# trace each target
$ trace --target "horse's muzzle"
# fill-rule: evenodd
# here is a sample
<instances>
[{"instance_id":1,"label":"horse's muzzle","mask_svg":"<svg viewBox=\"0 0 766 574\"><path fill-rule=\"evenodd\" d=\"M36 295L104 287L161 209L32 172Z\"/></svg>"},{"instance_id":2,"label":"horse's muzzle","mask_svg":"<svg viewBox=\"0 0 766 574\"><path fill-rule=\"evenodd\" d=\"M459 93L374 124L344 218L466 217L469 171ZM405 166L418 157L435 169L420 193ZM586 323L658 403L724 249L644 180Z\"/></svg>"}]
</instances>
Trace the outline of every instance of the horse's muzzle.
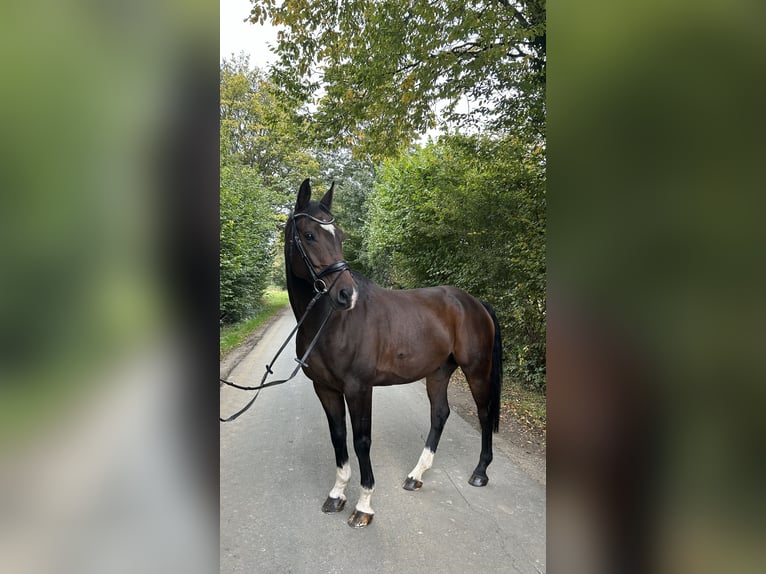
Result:
<instances>
[{"instance_id":1,"label":"horse's muzzle","mask_svg":"<svg viewBox=\"0 0 766 574\"><path fill-rule=\"evenodd\" d=\"M353 294L353 290L347 288L343 288L338 292L337 299L338 306L342 308L346 309L350 307Z\"/></svg>"},{"instance_id":2,"label":"horse's muzzle","mask_svg":"<svg viewBox=\"0 0 766 574\"><path fill-rule=\"evenodd\" d=\"M351 310L356 304L358 294L358 290L356 285L352 278L350 273L345 273L339 279L337 284L330 294L337 309L342 310Z\"/></svg>"}]
</instances>

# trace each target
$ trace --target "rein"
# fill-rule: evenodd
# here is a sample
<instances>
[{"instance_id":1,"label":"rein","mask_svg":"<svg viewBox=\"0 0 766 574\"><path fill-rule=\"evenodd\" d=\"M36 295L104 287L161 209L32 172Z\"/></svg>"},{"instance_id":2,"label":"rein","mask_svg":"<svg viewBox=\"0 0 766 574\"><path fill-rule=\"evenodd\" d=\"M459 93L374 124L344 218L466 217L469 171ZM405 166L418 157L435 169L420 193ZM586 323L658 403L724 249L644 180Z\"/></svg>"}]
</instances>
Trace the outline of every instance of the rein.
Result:
<instances>
[{"instance_id":1,"label":"rein","mask_svg":"<svg viewBox=\"0 0 766 574\"><path fill-rule=\"evenodd\" d=\"M307 367L306 359L316 344L322 331L335 309L332 306L323 320L317 332L301 358L294 358L298 364L293 371L287 378L266 383L267 376L274 374L272 368L275 362L299 328L308 315L311 309L321 296L325 295L329 291L325 290L317 292L308 305L306 310L301 318L298 322L266 368L260 384L256 386L244 386L219 378L220 383L242 390L254 390L258 391L248 403L241 409L232 415L226 418L219 417L220 422L229 422L234 420L250 408L259 395L261 389L286 383L295 377L301 367Z\"/></svg>"},{"instance_id":2,"label":"rein","mask_svg":"<svg viewBox=\"0 0 766 574\"><path fill-rule=\"evenodd\" d=\"M344 260L334 262L317 273L310 258L306 252L300 240L294 220L297 216L304 216L322 224L330 224L335 221L333 216L329 221L323 221L304 213L299 213L292 216L293 234L291 244L296 244L299 252L312 278L315 294L298 322L266 368L260 384L256 386L242 386L219 377L220 383L242 390L257 390L256 394L244 407L232 415L226 418L218 417L221 423L233 421L250 408L259 395L261 389L286 383L296 376L301 367L308 367L306 360L315 346L331 315L336 309L335 305L330 297L331 307L309 345L299 360L296 356L295 360L298 364L288 378L265 383L267 377L274 374L272 368L277 359L298 330L316 303L322 296L327 294L341 276L340 272L349 269L348 263ZM322 278L333 273L339 273L328 288Z\"/></svg>"}]
</instances>

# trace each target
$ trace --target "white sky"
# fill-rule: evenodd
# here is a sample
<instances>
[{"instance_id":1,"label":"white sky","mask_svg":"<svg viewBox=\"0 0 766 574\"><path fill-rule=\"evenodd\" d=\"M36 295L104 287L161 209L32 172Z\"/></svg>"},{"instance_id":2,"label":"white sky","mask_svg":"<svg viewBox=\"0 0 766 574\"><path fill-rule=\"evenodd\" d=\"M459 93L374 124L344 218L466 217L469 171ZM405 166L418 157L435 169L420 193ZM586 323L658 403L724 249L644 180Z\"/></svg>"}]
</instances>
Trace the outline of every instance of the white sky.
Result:
<instances>
[{"instance_id":1,"label":"white sky","mask_svg":"<svg viewBox=\"0 0 766 574\"><path fill-rule=\"evenodd\" d=\"M230 58L232 54L238 54L242 51L250 55L250 64L265 69L269 63L273 62L276 58L268 49L268 43L276 44L276 28L269 25L250 24L242 21L250 14L251 4L249 0L220 0L220 59Z\"/></svg>"}]
</instances>

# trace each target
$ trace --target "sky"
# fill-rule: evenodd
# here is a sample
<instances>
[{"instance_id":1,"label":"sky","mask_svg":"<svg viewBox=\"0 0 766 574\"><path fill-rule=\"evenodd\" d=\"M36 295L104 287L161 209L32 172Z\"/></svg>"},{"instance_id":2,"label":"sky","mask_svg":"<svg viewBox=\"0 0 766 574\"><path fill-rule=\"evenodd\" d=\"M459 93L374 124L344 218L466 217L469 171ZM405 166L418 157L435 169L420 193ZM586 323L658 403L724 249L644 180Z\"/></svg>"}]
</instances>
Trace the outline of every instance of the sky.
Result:
<instances>
[{"instance_id":1,"label":"sky","mask_svg":"<svg viewBox=\"0 0 766 574\"><path fill-rule=\"evenodd\" d=\"M249 0L220 0L220 59L230 58L232 54L238 54L242 51L250 55L250 64L263 69L277 58L268 50L268 43L276 44L276 28L269 25L250 24L242 21L250 14L251 4Z\"/></svg>"}]
</instances>

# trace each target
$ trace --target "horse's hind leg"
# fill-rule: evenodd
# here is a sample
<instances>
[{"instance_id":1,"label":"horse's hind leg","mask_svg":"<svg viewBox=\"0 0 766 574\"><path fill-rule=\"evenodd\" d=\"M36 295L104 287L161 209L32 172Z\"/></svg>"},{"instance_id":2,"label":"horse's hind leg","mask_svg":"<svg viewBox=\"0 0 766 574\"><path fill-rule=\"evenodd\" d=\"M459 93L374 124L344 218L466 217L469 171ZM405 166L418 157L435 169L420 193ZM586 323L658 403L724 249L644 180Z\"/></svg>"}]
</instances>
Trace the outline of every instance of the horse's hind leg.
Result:
<instances>
[{"instance_id":1,"label":"horse's hind leg","mask_svg":"<svg viewBox=\"0 0 766 574\"><path fill-rule=\"evenodd\" d=\"M412 491L420 489L423 483L422 476L425 471L431 468L434 456L445 424L450 412L447 397L447 388L450 377L457 365L451 360L426 378L426 387L431 406L431 428L421 455L416 465L408 475L402 488Z\"/></svg>"},{"instance_id":2,"label":"horse's hind leg","mask_svg":"<svg viewBox=\"0 0 766 574\"><path fill-rule=\"evenodd\" d=\"M492 436L493 432L490 411L490 406L491 394L488 382L485 377L479 377L470 373L465 373L474 399L476 403L482 432L482 444L479 462L472 474L469 480L469 484L476 486L485 486L488 482L488 477L486 471L493 458L492 447Z\"/></svg>"},{"instance_id":3,"label":"horse's hind leg","mask_svg":"<svg viewBox=\"0 0 766 574\"><path fill-rule=\"evenodd\" d=\"M351 476L351 470L347 448L345 415L346 409L342 393L315 383L314 387L327 416L331 438L335 453L336 461L336 480L334 485L322 507L322 512L331 513L342 511L346 503L345 488Z\"/></svg>"}]
</instances>

